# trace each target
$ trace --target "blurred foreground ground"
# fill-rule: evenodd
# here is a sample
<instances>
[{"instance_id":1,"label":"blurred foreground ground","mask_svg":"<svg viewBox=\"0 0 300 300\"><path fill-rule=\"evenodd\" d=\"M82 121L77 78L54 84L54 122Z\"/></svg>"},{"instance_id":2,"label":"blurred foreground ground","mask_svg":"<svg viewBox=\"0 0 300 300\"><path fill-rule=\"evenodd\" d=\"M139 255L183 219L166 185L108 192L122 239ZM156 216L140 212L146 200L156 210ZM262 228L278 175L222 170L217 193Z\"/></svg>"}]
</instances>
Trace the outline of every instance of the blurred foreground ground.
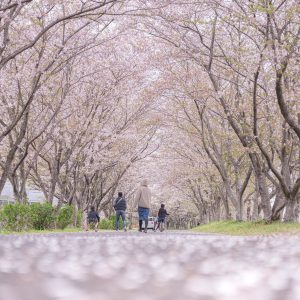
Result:
<instances>
[{"instance_id":1,"label":"blurred foreground ground","mask_svg":"<svg viewBox=\"0 0 300 300\"><path fill-rule=\"evenodd\" d=\"M0 300L46 300L50 299L71 300L162 300L203 299L207 300L262 299L295 300L300 299L300 235L286 235L263 237L233 237L182 232L146 233L130 232L126 233L104 232L100 233L71 233L36 235L0 236Z\"/></svg>"}]
</instances>

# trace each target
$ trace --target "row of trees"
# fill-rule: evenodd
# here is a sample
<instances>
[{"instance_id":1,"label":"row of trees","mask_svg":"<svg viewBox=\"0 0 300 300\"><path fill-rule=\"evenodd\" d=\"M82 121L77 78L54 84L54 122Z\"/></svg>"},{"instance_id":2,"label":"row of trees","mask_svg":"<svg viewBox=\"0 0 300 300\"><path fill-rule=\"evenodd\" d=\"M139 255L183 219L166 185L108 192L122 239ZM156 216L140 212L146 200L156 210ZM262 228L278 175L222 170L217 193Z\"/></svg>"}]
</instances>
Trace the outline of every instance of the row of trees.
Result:
<instances>
[{"instance_id":1,"label":"row of trees","mask_svg":"<svg viewBox=\"0 0 300 300\"><path fill-rule=\"evenodd\" d=\"M138 59L135 41L128 36L129 20L126 29L120 16L125 15L130 6L124 6L126 1L73 1L15 1L5 0L0 3L0 113L1 117L0 124L0 195L7 181L11 183L16 201L25 204L27 199L26 187L33 186L42 191L47 202L52 204L57 197L59 209L64 203L72 204L79 209L86 210L89 204L95 205L98 210L106 208L123 178L130 168L157 149L157 142L152 142L158 127L144 118L152 109L151 93L152 83L144 75L145 69L139 61L143 59L143 54L140 50Z\"/></svg>"},{"instance_id":2,"label":"row of trees","mask_svg":"<svg viewBox=\"0 0 300 300\"><path fill-rule=\"evenodd\" d=\"M158 202L164 202L168 199L175 211L193 215L194 210L198 212L200 222L230 218L255 220L261 217L268 221L279 220L292 221L297 219L300 184L300 88L299 83L300 39L300 3L294 0L223 1L219 0L155 1L76 1L18 1L4 0L0 6L0 96L0 148L0 194L6 182L11 182L18 202L26 202L26 185L31 184L43 191L47 202L52 203L55 197L59 199L58 207L65 203L74 204L84 210L92 203L110 215L112 197L119 188L132 196L138 178L142 175L162 185L152 186Z\"/></svg>"},{"instance_id":3,"label":"row of trees","mask_svg":"<svg viewBox=\"0 0 300 300\"><path fill-rule=\"evenodd\" d=\"M297 208L300 198L300 88L299 83L300 39L300 5L298 1L267 0L245 1L193 1L177 2L164 8L157 9L144 25L152 37L169 49L160 55L164 64L160 69L163 75L164 89L163 98L170 103L165 113L169 120L167 130L171 136L167 149L168 153L172 153L176 163L171 171L170 182L177 187L183 197L191 199L197 208L203 222L224 218L235 218L239 220L263 218L267 221L278 220L283 217L285 221L296 221L299 215ZM151 20L155 16L155 26Z\"/></svg>"}]
</instances>

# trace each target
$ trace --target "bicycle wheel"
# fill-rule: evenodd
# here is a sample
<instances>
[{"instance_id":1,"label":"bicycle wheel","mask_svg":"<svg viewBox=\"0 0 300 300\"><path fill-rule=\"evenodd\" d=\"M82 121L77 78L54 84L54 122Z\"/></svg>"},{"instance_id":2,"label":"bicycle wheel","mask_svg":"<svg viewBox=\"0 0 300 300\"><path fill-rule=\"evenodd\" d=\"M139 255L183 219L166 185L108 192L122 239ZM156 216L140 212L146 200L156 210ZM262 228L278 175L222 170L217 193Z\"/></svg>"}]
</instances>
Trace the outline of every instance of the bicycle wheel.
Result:
<instances>
[{"instance_id":1,"label":"bicycle wheel","mask_svg":"<svg viewBox=\"0 0 300 300\"><path fill-rule=\"evenodd\" d=\"M162 221L160 224L160 232L163 232L164 230L164 223Z\"/></svg>"}]
</instances>

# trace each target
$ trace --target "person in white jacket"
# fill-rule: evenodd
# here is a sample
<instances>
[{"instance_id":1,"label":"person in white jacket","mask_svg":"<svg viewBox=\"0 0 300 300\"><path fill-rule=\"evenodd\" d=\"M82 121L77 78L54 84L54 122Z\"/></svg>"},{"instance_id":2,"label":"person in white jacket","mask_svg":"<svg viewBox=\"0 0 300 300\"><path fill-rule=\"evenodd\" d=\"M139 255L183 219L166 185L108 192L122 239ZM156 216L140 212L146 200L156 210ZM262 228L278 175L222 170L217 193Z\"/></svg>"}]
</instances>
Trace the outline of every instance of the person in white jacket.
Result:
<instances>
[{"instance_id":1,"label":"person in white jacket","mask_svg":"<svg viewBox=\"0 0 300 300\"><path fill-rule=\"evenodd\" d=\"M146 234L147 230L149 213L150 209L151 199L151 192L149 188L148 189L148 184L147 180L142 180L141 185L137 191L135 198L135 203L138 208L139 220L139 231L142 232L142 224L144 220L145 222L145 227L144 231Z\"/></svg>"}]
</instances>

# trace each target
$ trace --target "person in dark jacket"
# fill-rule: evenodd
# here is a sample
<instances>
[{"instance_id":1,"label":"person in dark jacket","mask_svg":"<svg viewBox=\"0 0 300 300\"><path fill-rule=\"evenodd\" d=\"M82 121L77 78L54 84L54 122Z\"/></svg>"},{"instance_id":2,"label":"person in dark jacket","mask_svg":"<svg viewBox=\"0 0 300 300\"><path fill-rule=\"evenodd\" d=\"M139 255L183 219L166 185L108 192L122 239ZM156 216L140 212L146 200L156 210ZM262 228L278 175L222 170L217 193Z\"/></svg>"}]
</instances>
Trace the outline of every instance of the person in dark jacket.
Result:
<instances>
[{"instance_id":1,"label":"person in dark jacket","mask_svg":"<svg viewBox=\"0 0 300 300\"><path fill-rule=\"evenodd\" d=\"M161 224L165 222L165 220L166 216L169 215L166 210L164 204L161 204L161 207L158 212L158 217L157 226L155 230L155 231L163 225Z\"/></svg>"},{"instance_id":2,"label":"person in dark jacket","mask_svg":"<svg viewBox=\"0 0 300 300\"><path fill-rule=\"evenodd\" d=\"M125 212L127 207L127 203L124 197L122 192L119 192L118 195L113 204L113 206L116 212L116 229L118 232L119 228L119 220L120 216L121 216L123 223L123 227L124 231L127 231L126 226Z\"/></svg>"},{"instance_id":3,"label":"person in dark jacket","mask_svg":"<svg viewBox=\"0 0 300 300\"><path fill-rule=\"evenodd\" d=\"M95 231L96 232L97 232L97 228L100 220L99 214L95 211L95 207L93 206L91 206L91 210L88 213L88 219L87 217L88 221L89 227L93 228Z\"/></svg>"}]
</instances>

